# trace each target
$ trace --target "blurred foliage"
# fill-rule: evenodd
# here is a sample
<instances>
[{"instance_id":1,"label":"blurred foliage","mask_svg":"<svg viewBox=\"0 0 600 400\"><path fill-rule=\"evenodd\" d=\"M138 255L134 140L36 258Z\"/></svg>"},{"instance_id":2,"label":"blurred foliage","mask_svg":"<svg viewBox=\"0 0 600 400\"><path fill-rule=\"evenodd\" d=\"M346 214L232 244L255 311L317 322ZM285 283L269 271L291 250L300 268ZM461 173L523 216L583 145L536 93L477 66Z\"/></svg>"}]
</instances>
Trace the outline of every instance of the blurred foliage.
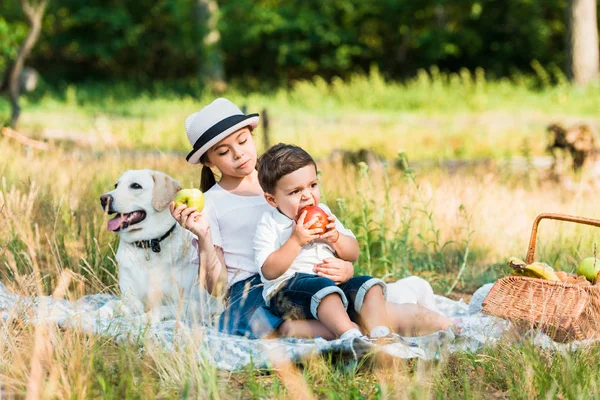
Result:
<instances>
[{"instance_id":1,"label":"blurred foliage","mask_svg":"<svg viewBox=\"0 0 600 400\"><path fill-rule=\"evenodd\" d=\"M426 0L418 2L403 0L217 0L221 46L228 81L254 89L320 76L328 80L336 76L346 78L356 73L366 73L375 65L386 79L401 79L415 74L418 69L437 65L442 71L455 72L464 67L470 70L481 67L491 76L506 76L516 73L533 73L531 64L533 60L547 68L564 68L566 60L566 0ZM206 55L203 40L206 30L199 21L198 0L140 0L136 1L110 0L52 0L44 20L43 34L29 61L48 81L127 80L144 84L155 81L197 81ZM0 69L13 57L26 31L26 25L17 0L7 0L0 4Z\"/></svg>"},{"instance_id":2,"label":"blurred foliage","mask_svg":"<svg viewBox=\"0 0 600 400\"><path fill-rule=\"evenodd\" d=\"M7 68L9 63L15 58L19 47L26 35L27 29L26 22L18 20L13 22L8 19L2 14L0 14L0 81L1 79L1 73Z\"/></svg>"},{"instance_id":3,"label":"blurred foliage","mask_svg":"<svg viewBox=\"0 0 600 400\"><path fill-rule=\"evenodd\" d=\"M227 70L232 76L270 80L274 73L281 82L318 75L328 78L335 76L347 77L351 72L366 72L375 63L387 78L400 78L413 75L420 68L436 65L443 70L456 71L463 67L473 70L478 66L495 75L507 75L515 70L528 71L531 60L537 60L543 65L563 65L565 61L565 16L566 0L512 0L508 1L428 0L417 2L406 0L332 0L325 2L314 0L295 1L267 0L222 0L222 20L223 48L227 56Z\"/></svg>"}]
</instances>

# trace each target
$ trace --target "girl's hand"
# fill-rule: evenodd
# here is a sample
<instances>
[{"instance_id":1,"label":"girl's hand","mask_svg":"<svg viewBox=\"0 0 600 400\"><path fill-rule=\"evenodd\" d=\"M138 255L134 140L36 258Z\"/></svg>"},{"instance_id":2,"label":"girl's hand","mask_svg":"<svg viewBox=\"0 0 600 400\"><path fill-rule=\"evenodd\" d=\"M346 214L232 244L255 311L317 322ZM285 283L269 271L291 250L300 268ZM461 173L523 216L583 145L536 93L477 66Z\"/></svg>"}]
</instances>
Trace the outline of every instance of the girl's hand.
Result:
<instances>
[{"instance_id":1,"label":"girl's hand","mask_svg":"<svg viewBox=\"0 0 600 400\"><path fill-rule=\"evenodd\" d=\"M184 228L195 234L199 238L205 237L208 233L210 228L209 226L208 219L202 212L197 212L197 207L188 207L185 205L181 205L176 208L175 209L173 201L170 205L170 212L177 222Z\"/></svg>"},{"instance_id":2,"label":"girl's hand","mask_svg":"<svg viewBox=\"0 0 600 400\"><path fill-rule=\"evenodd\" d=\"M316 264L313 270L317 275L331 279L337 284L342 284L354 276L354 268L352 263L336 258L325 258L321 263Z\"/></svg>"},{"instance_id":3,"label":"girl's hand","mask_svg":"<svg viewBox=\"0 0 600 400\"><path fill-rule=\"evenodd\" d=\"M293 222L292 229L292 238L302 247L314 240L319 239L320 235L323 231L321 228L309 229L309 227L316 223L317 219L316 217L311 220L307 222L304 222L304 219L307 213L305 210L299 217L297 222Z\"/></svg>"},{"instance_id":4,"label":"girl's hand","mask_svg":"<svg viewBox=\"0 0 600 400\"><path fill-rule=\"evenodd\" d=\"M320 239L322 239L326 241L331 244L336 243L339 238L340 234L338 230L336 229L335 218L332 214L328 214L328 223L326 227L326 231L320 237Z\"/></svg>"}]
</instances>

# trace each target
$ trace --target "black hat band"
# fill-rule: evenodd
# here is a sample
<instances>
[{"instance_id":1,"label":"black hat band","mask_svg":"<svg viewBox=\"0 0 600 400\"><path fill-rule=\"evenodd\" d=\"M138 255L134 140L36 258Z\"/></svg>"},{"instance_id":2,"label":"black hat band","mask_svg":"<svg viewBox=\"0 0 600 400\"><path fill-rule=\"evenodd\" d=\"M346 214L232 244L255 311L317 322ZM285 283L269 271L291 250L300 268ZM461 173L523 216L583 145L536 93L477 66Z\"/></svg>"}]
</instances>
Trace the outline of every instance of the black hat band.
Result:
<instances>
[{"instance_id":1,"label":"black hat band","mask_svg":"<svg viewBox=\"0 0 600 400\"><path fill-rule=\"evenodd\" d=\"M254 113L256 114L243 115L243 114L228 116L230 117L225 118L212 126L207 130L198 138L194 144L192 152L187 155L186 160L189 161L193 154L223 132L245 120L251 118L256 117L260 114Z\"/></svg>"}]
</instances>

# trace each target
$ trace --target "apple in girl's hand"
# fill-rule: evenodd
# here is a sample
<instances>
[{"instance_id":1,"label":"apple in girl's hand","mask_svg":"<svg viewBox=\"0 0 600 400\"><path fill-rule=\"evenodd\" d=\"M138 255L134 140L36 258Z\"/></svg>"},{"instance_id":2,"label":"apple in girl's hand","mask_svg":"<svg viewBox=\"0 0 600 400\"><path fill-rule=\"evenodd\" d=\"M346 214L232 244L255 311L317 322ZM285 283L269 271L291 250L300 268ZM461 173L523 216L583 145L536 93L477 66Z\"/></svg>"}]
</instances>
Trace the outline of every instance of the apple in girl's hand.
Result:
<instances>
[{"instance_id":1,"label":"apple in girl's hand","mask_svg":"<svg viewBox=\"0 0 600 400\"><path fill-rule=\"evenodd\" d=\"M579 264L576 271L577 275L582 275L586 277L586 279L593 283L597 276L600 271L600 259L593 257L589 257L583 259Z\"/></svg>"},{"instance_id":2,"label":"apple in girl's hand","mask_svg":"<svg viewBox=\"0 0 600 400\"><path fill-rule=\"evenodd\" d=\"M317 206L308 206L300 210L296 219L298 219L305 210L307 212L304 221L307 222L317 217L317 222L308 228L313 229L321 228L324 232L326 229L326 227L329 222L327 213Z\"/></svg>"},{"instance_id":3,"label":"apple in girl's hand","mask_svg":"<svg viewBox=\"0 0 600 400\"><path fill-rule=\"evenodd\" d=\"M188 189L183 189L178 192L174 198L174 202L175 208L183 204L187 205L187 207L196 207L198 212L202 211L205 202L203 194L199 189L193 188Z\"/></svg>"}]
</instances>

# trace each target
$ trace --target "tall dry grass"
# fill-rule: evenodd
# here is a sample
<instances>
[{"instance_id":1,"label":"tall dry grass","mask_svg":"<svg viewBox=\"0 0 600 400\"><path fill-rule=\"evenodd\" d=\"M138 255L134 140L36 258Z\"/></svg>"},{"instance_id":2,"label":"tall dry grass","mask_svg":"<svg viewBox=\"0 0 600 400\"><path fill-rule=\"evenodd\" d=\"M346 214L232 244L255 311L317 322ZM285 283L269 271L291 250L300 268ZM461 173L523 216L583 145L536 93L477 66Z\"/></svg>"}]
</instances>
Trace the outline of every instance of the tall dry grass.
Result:
<instances>
[{"instance_id":1,"label":"tall dry grass","mask_svg":"<svg viewBox=\"0 0 600 400\"><path fill-rule=\"evenodd\" d=\"M510 346L487 350L480 356L458 355L440 363L402 362L381 368L365 365L352 371L328 359L316 358L299 368L287 366L266 373L247 370L230 374L217 370L207 358L198 359L182 347L166 349L146 343L142 352L139 347L69 329L24 324L16 317L0 322L0 382L3 395L48 398L109 398L186 397L199 398L262 397L335 397L339 395L391 398L431 398L457 386L461 395L486 395L498 390L507 394L524 381L501 374L492 365L501 361L506 368L534 368L535 363L513 352ZM320 162L323 197L361 240L361 256L356 269L393 280L414 272L431 280L438 292L454 289L463 293L506 273L503 264L509 256L524 256L533 219L539 212L557 212L595 217L595 194L583 185L570 192L559 186L539 181L535 172L509 171L491 165L485 168L402 170L389 168L347 168L332 163ZM118 293L114 256L118 238L105 230L106 220L99 205L99 198L125 169L150 168L167 172L189 187L198 185L199 172L177 157L166 155L99 155L55 149L49 152L29 151L5 138L0 139L0 219L0 278L13 292L28 296L51 295L73 299L92 293ZM597 236L592 229L546 221L541 225L538 258L561 268L570 269L580 257L590 255ZM552 356L549 362L564 373L575 374L590 355L581 354ZM567 380L556 385L547 382L530 387L530 395L584 390L570 388ZM586 375L586 388L598 388L593 377ZM530 370L533 378L542 379L536 370ZM533 357L539 350L532 348L526 351ZM477 372L483 368L487 382Z\"/></svg>"}]
</instances>

